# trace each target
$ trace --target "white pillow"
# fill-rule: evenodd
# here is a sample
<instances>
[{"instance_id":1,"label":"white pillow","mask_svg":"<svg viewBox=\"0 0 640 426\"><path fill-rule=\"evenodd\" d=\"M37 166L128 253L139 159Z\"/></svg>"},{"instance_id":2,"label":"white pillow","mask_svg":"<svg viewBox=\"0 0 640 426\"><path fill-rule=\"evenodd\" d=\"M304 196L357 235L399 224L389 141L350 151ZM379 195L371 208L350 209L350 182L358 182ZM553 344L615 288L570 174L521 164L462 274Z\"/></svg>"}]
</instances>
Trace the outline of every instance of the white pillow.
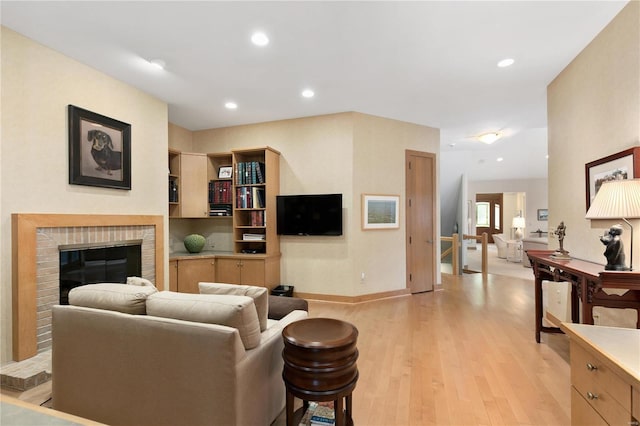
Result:
<instances>
[{"instance_id":1,"label":"white pillow","mask_svg":"<svg viewBox=\"0 0 640 426\"><path fill-rule=\"evenodd\" d=\"M256 347L260 344L261 336L256 310L252 298L245 296L178 293L169 291L162 291L154 294L147 299L147 315L197 322L224 325L237 329L245 349L250 349Z\"/></svg>"},{"instance_id":2,"label":"white pillow","mask_svg":"<svg viewBox=\"0 0 640 426\"><path fill-rule=\"evenodd\" d=\"M133 286L117 283L100 283L98 284L91 284L73 288L69 293L69 303L70 305L109 310L132 314L144 315L146 312L146 301L149 295L158 292L155 287L147 287Z\"/></svg>"},{"instance_id":3,"label":"white pillow","mask_svg":"<svg viewBox=\"0 0 640 426\"><path fill-rule=\"evenodd\" d=\"M129 285L144 286L148 286L155 287L155 286L151 281L144 278L133 276L129 277L127 277L127 284Z\"/></svg>"},{"instance_id":4,"label":"white pillow","mask_svg":"<svg viewBox=\"0 0 640 426\"><path fill-rule=\"evenodd\" d=\"M251 297L254 301L260 325L260 330L263 331L267 329L268 311L269 307L268 304L269 300L267 288L255 286L241 285L222 283L217 283L199 282L199 290L200 294L240 295Z\"/></svg>"}]
</instances>

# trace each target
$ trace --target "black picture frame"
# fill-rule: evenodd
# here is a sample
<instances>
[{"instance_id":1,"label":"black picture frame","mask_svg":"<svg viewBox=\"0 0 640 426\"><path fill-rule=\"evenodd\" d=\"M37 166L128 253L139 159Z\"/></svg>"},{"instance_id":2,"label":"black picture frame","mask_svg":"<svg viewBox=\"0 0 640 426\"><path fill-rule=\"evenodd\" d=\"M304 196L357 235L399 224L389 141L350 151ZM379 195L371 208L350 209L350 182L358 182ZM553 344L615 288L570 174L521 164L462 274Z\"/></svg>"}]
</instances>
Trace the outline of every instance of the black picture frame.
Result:
<instances>
[{"instance_id":1,"label":"black picture frame","mask_svg":"<svg viewBox=\"0 0 640 426\"><path fill-rule=\"evenodd\" d=\"M87 110L73 105L68 105L69 155L69 184L131 190L131 125Z\"/></svg>"},{"instance_id":2,"label":"black picture frame","mask_svg":"<svg viewBox=\"0 0 640 426\"><path fill-rule=\"evenodd\" d=\"M613 179L632 179L640 177L640 147L633 147L588 163L585 166L586 194L586 210L587 212L602 182Z\"/></svg>"}]
</instances>

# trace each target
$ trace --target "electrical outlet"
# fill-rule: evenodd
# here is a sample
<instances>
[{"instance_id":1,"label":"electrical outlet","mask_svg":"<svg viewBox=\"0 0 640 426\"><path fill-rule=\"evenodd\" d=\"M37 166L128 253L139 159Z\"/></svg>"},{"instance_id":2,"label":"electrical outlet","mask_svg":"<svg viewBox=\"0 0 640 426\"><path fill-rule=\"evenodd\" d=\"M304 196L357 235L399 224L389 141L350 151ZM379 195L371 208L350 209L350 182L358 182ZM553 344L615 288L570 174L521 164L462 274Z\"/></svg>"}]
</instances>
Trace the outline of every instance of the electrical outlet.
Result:
<instances>
[{"instance_id":1,"label":"electrical outlet","mask_svg":"<svg viewBox=\"0 0 640 426\"><path fill-rule=\"evenodd\" d=\"M365 272L362 272L361 275L361 281L364 281L365 279Z\"/></svg>"}]
</instances>

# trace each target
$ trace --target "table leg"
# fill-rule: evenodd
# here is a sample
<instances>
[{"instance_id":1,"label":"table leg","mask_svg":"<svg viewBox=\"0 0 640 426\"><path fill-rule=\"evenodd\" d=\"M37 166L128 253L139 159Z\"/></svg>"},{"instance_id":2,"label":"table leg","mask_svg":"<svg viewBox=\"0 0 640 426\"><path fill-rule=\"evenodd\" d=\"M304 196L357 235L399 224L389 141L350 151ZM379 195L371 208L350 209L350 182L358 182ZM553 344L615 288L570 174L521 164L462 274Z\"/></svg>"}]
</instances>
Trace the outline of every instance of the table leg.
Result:
<instances>
[{"instance_id":1,"label":"table leg","mask_svg":"<svg viewBox=\"0 0 640 426\"><path fill-rule=\"evenodd\" d=\"M346 420L346 425L348 426L353 425L352 414L352 394L350 394L346 396L346 406L345 410L346 416L345 414Z\"/></svg>"},{"instance_id":2,"label":"table leg","mask_svg":"<svg viewBox=\"0 0 640 426\"><path fill-rule=\"evenodd\" d=\"M344 398L341 397L333 401L333 411L336 417L336 426L345 426L344 417Z\"/></svg>"},{"instance_id":3,"label":"table leg","mask_svg":"<svg viewBox=\"0 0 640 426\"><path fill-rule=\"evenodd\" d=\"M571 317L572 323L580 323L579 312L579 296L576 285L572 284L571 289Z\"/></svg>"},{"instance_id":4,"label":"table leg","mask_svg":"<svg viewBox=\"0 0 640 426\"><path fill-rule=\"evenodd\" d=\"M293 393L292 395L287 388L286 395L286 422L287 426L295 426L294 423L294 398Z\"/></svg>"},{"instance_id":5,"label":"table leg","mask_svg":"<svg viewBox=\"0 0 640 426\"><path fill-rule=\"evenodd\" d=\"M535 335L536 342L540 343L542 324L542 279L536 276L535 281Z\"/></svg>"}]
</instances>

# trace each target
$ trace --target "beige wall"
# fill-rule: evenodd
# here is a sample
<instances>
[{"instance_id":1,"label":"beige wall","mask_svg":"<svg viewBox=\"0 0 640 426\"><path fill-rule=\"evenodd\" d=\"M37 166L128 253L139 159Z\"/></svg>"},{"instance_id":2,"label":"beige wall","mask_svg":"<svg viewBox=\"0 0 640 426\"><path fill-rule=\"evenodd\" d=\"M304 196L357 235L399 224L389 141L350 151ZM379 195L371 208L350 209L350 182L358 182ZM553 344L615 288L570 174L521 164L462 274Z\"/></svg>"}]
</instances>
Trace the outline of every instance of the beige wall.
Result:
<instances>
[{"instance_id":1,"label":"beige wall","mask_svg":"<svg viewBox=\"0 0 640 426\"><path fill-rule=\"evenodd\" d=\"M193 151L193 133L189 130L171 123L168 123L168 138L170 147L179 151L185 152L189 152Z\"/></svg>"},{"instance_id":2,"label":"beige wall","mask_svg":"<svg viewBox=\"0 0 640 426\"><path fill-rule=\"evenodd\" d=\"M371 232L365 237L360 227L360 195L363 191L377 193L404 194L404 149L412 149L433 152L439 151L439 131L435 129L354 113L336 114L193 132L193 149L198 152L216 152L249 147L270 146L282 153L280 164L280 194L315 193L343 193L344 235L340 237L281 237L281 282L296 286L297 292L352 296L405 288L404 222L400 230ZM362 283L359 274L364 271L367 277Z\"/></svg>"},{"instance_id":3,"label":"beige wall","mask_svg":"<svg viewBox=\"0 0 640 426\"><path fill-rule=\"evenodd\" d=\"M592 161L640 144L640 2L631 1L619 14L548 86L549 172L549 227L554 229L561 220L568 226L564 246L572 256L605 264L606 260L603 255L604 247L598 238L611 223L598 224L593 230L584 218L586 212L585 197L585 164ZM640 265L640 250L635 249L633 265ZM625 244L628 252L628 229L625 225ZM640 221L634 220L634 228L640 229ZM640 247L640 241L636 240L636 247Z\"/></svg>"},{"instance_id":4,"label":"beige wall","mask_svg":"<svg viewBox=\"0 0 640 426\"><path fill-rule=\"evenodd\" d=\"M1 251L1 362L6 363L11 356L11 213L60 213L141 214L166 215L168 198L165 182L167 178L167 105L157 99L28 39L6 28L2 28L1 121L0 169L1 199ZM132 187L131 191L72 185L68 184L68 156L67 107L68 103L132 124Z\"/></svg>"}]
</instances>

